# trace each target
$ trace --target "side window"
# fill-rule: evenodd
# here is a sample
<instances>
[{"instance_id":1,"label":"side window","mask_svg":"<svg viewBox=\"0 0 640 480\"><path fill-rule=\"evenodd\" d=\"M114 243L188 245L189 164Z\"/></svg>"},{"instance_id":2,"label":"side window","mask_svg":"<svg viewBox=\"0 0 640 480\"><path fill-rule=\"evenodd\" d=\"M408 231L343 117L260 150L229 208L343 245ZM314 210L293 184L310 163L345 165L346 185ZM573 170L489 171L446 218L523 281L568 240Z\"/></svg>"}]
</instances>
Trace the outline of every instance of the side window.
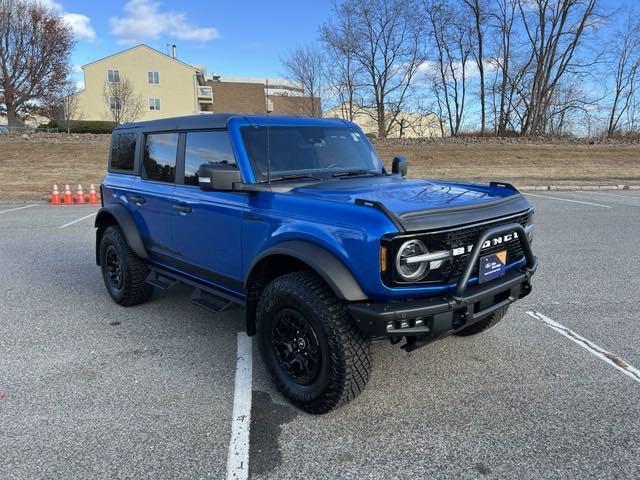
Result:
<instances>
[{"instance_id":1,"label":"side window","mask_svg":"<svg viewBox=\"0 0 640 480\"><path fill-rule=\"evenodd\" d=\"M145 141L143 163L143 178L157 181L174 183L175 177L175 172L178 138L178 133L161 133L157 134L146 134Z\"/></svg>"},{"instance_id":2,"label":"side window","mask_svg":"<svg viewBox=\"0 0 640 480\"><path fill-rule=\"evenodd\" d=\"M198 185L198 170L201 164L209 163L214 164L223 164L236 166L236 163L231 144L227 131L195 131L186 133L185 162L184 183L187 185Z\"/></svg>"},{"instance_id":3,"label":"side window","mask_svg":"<svg viewBox=\"0 0 640 480\"><path fill-rule=\"evenodd\" d=\"M122 134L113 134L111 144L110 169L114 170L133 171L136 143L136 134L132 133L126 133Z\"/></svg>"}]
</instances>

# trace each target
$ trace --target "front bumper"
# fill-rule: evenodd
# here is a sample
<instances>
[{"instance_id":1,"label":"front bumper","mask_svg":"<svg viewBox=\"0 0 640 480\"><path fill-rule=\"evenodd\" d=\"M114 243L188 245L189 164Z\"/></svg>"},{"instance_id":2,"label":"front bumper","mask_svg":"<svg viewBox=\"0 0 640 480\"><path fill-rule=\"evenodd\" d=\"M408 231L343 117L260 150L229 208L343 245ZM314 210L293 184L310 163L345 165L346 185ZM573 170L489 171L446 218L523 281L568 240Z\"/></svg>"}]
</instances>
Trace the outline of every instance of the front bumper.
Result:
<instances>
[{"instance_id":1,"label":"front bumper","mask_svg":"<svg viewBox=\"0 0 640 480\"><path fill-rule=\"evenodd\" d=\"M354 303L347 306L357 327L367 336L378 337L384 336L398 338L407 337L407 344L402 347L410 351L463 329L502 308L531 293L531 278L537 270L538 260L532 253L528 240L521 225L509 224L487 230L478 240L472 251L467 265L454 294L447 297L434 297L415 299L400 302L362 303ZM522 268L508 272L505 276L486 284L467 287L472 268L478 260L481 245L489 238L500 233L514 230L522 233L519 237L525 254L526 262Z\"/></svg>"}]
</instances>

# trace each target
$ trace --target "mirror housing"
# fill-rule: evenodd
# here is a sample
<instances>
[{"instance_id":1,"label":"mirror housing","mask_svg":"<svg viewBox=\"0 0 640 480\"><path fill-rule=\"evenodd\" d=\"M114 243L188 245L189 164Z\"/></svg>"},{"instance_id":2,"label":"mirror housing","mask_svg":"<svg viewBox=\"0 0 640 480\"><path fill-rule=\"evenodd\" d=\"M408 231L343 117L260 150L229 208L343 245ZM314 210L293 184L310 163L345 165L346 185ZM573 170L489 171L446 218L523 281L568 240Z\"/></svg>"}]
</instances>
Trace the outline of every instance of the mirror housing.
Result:
<instances>
[{"instance_id":1,"label":"mirror housing","mask_svg":"<svg viewBox=\"0 0 640 480\"><path fill-rule=\"evenodd\" d=\"M392 161L392 174L399 174L403 177L407 175L408 167L408 160L403 156L395 156Z\"/></svg>"},{"instance_id":2,"label":"mirror housing","mask_svg":"<svg viewBox=\"0 0 640 480\"><path fill-rule=\"evenodd\" d=\"M236 165L222 164L212 164L208 163L200 165L198 172L199 188L204 191L230 191L235 190L234 184L239 184L242 180L240 171Z\"/></svg>"}]
</instances>

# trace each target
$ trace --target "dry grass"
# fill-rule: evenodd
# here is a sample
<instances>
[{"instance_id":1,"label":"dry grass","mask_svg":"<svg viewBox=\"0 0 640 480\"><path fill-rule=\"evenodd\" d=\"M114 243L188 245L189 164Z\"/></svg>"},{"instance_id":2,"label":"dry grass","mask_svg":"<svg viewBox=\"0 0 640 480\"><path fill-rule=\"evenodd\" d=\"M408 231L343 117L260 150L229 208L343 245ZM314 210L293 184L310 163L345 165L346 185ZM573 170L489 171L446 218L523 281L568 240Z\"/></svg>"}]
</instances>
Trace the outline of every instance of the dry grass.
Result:
<instances>
[{"instance_id":1,"label":"dry grass","mask_svg":"<svg viewBox=\"0 0 640 480\"><path fill-rule=\"evenodd\" d=\"M388 165L395 154L405 155L409 161L409 175L414 177L437 178L452 178L476 181L486 181L490 179L497 179L510 182L520 186L547 185L599 185L640 184L640 145L590 145L464 144L426 145L421 146L379 146L378 151Z\"/></svg>"},{"instance_id":2,"label":"dry grass","mask_svg":"<svg viewBox=\"0 0 640 480\"><path fill-rule=\"evenodd\" d=\"M520 185L556 185L589 184L593 185L640 184L640 147L636 145L524 145L469 144L428 144L419 146L381 146L377 149L388 164L395 154L405 155L410 161L409 173L413 177L438 178L451 178L478 181L498 179ZM34 140L4 143L0 139L0 201L41 200L48 198L52 183L69 183L74 189L79 182L87 189L90 183L99 184L104 176L108 147L107 139L90 143L58 143Z\"/></svg>"},{"instance_id":3,"label":"dry grass","mask_svg":"<svg viewBox=\"0 0 640 480\"><path fill-rule=\"evenodd\" d=\"M94 183L98 187L104 177L109 143L90 143L86 144L37 142L22 142L20 143L0 143L0 201L35 200L48 199L53 184L57 183L61 189L66 182L70 185L74 194L77 184L82 184L87 193L89 184Z\"/></svg>"}]
</instances>

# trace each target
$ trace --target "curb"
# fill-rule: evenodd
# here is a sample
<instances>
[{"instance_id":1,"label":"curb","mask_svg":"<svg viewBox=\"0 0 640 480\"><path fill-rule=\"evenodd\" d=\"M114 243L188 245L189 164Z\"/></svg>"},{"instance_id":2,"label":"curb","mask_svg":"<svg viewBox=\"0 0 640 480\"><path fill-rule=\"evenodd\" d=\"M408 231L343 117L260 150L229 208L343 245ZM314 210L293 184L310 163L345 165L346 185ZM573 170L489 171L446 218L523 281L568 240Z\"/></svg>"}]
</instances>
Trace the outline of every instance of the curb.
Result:
<instances>
[{"instance_id":1,"label":"curb","mask_svg":"<svg viewBox=\"0 0 640 480\"><path fill-rule=\"evenodd\" d=\"M640 190L640 185L548 185L546 186L524 186L516 187L520 190L527 191L587 191L610 190Z\"/></svg>"}]
</instances>

